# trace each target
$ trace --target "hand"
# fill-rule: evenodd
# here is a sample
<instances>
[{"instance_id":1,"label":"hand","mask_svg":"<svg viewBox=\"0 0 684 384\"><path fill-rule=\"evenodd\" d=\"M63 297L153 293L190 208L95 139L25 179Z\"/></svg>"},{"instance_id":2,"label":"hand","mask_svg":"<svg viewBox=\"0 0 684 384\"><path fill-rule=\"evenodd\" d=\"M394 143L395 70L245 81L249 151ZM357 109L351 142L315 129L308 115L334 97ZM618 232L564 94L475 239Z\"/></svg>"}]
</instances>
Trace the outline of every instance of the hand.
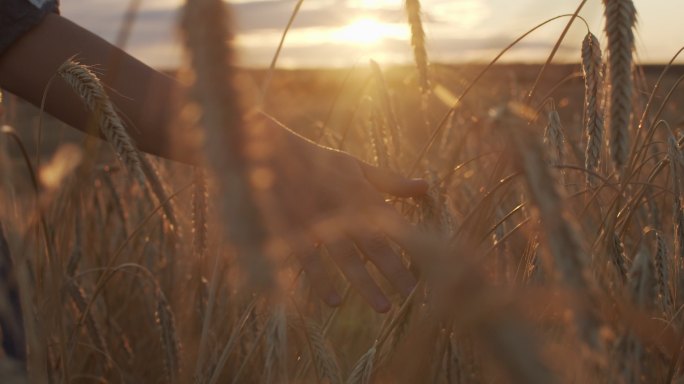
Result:
<instances>
[{"instance_id":1,"label":"hand","mask_svg":"<svg viewBox=\"0 0 684 384\"><path fill-rule=\"evenodd\" d=\"M341 304L341 298L336 290L320 256L320 246L324 245L327 252L350 283L376 312L387 312L392 305L374 280L365 265L364 258L373 263L384 276L401 295L406 297L416 285L414 277L404 266L385 235L386 229L381 219L391 220L393 228L399 225L408 226L403 217L384 201L383 192L400 197L420 196L426 193L428 186L424 180L404 178L394 173L365 163L349 154L320 146L292 132L275 122L267 119L265 130L276 149L270 161L274 179L269 190L276 204L271 205L279 211L279 227L285 229L293 249L298 258L314 289L328 305L335 306Z\"/></svg>"}]
</instances>

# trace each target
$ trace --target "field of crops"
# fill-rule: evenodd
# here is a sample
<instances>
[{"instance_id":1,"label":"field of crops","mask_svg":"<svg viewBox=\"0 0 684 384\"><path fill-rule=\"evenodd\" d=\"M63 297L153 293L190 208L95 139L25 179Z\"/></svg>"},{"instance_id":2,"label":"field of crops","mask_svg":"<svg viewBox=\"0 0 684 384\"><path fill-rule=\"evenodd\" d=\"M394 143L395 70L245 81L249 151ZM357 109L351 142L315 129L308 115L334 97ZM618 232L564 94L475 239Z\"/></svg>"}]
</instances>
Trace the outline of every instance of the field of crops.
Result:
<instances>
[{"instance_id":1,"label":"field of crops","mask_svg":"<svg viewBox=\"0 0 684 384\"><path fill-rule=\"evenodd\" d=\"M522 65L502 64L454 65L430 64L422 30L418 0L406 0L407 20L413 33L415 67L383 67L374 61L340 70L234 70L224 65L231 56L228 46L201 38L226 34L220 1L189 1L182 28L190 63L173 76L194 82L178 122L178 141L196 142L202 153L200 164L189 165L139 152L126 132L126 118L118 115L96 73L74 60L64 63L56 77L72 86L92 111L92 123L107 141L80 133L6 93L0 111L0 320L4 353L0 358L0 382L223 383L500 383L670 383L684 380L681 350L684 343L684 114L684 93L678 88L684 69L676 65L640 66L634 59L634 11L631 0L605 0L606 31L588 31L581 42L560 35L557 43L577 47L577 64ZM365 177L379 168L409 178L424 178L430 187L413 198L378 186L384 202L335 207L320 202L342 194L352 202L364 187L324 192L315 182L332 170L343 187L348 168L333 170L281 143L289 140L268 130L276 120L314 143L361 158ZM403 274L394 274L363 245L365 235L388 245L418 285L401 293ZM339 256L339 240L349 237L355 240L348 257L367 270L368 280L360 279ZM313 228L318 241L302 246L301 238ZM391 308L368 292L379 287ZM552 22L580 23L577 13Z\"/></svg>"}]
</instances>

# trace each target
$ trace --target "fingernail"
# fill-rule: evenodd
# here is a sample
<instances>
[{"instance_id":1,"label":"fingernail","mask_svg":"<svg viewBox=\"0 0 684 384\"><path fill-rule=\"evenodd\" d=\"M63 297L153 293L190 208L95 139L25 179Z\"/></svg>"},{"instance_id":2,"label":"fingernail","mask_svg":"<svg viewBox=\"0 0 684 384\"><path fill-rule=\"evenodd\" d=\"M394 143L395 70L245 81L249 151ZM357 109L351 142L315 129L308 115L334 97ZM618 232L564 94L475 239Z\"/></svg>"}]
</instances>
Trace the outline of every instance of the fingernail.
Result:
<instances>
[{"instance_id":1,"label":"fingernail","mask_svg":"<svg viewBox=\"0 0 684 384\"><path fill-rule=\"evenodd\" d=\"M375 308L377 312L381 313L385 313L389 311L391 307L391 303L384 298L379 298L377 299L376 300L376 304Z\"/></svg>"}]
</instances>

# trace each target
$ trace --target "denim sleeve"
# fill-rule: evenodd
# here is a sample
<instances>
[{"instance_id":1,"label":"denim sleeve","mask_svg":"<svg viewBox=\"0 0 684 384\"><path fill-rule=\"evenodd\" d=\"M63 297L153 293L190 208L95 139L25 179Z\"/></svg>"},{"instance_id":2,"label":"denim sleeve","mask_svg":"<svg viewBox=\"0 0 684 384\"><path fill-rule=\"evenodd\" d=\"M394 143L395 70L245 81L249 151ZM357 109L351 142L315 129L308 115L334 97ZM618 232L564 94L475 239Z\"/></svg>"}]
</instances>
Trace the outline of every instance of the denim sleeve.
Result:
<instances>
[{"instance_id":1,"label":"denim sleeve","mask_svg":"<svg viewBox=\"0 0 684 384\"><path fill-rule=\"evenodd\" d=\"M0 55L6 51L12 43L33 27L40 23L47 14L53 12L58 12L59 4L59 0L0 0Z\"/></svg>"}]
</instances>

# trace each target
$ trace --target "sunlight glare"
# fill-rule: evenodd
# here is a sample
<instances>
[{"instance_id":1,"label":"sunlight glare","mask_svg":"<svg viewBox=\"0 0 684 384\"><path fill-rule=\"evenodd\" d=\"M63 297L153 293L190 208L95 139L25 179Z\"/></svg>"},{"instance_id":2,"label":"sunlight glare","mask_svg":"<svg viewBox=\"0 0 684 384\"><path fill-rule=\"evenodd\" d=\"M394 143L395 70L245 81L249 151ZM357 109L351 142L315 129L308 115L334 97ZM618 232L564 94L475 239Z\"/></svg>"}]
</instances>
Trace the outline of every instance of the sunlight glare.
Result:
<instances>
[{"instance_id":1,"label":"sunlight glare","mask_svg":"<svg viewBox=\"0 0 684 384\"><path fill-rule=\"evenodd\" d=\"M372 46L377 45L387 38L395 36L396 34L392 26L370 18L360 18L353 21L349 24L343 27L336 33L335 40L343 43L367 46Z\"/></svg>"}]
</instances>

